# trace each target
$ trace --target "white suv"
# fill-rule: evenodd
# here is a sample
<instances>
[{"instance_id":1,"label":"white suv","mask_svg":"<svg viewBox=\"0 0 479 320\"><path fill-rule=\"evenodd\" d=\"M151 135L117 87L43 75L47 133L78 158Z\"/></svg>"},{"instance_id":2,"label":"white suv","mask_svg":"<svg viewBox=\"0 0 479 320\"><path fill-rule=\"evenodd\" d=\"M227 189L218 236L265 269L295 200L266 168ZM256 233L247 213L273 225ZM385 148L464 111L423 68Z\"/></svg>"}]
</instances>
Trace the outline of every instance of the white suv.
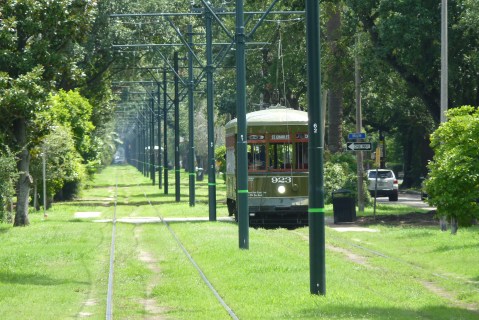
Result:
<instances>
[{"instance_id":1,"label":"white suv","mask_svg":"<svg viewBox=\"0 0 479 320\"><path fill-rule=\"evenodd\" d=\"M373 198L376 194L378 198L379 197L389 197L389 201L398 201L398 181L395 176L393 171L388 169L374 169L367 171L368 181L368 190ZM375 184L377 180L377 185Z\"/></svg>"}]
</instances>

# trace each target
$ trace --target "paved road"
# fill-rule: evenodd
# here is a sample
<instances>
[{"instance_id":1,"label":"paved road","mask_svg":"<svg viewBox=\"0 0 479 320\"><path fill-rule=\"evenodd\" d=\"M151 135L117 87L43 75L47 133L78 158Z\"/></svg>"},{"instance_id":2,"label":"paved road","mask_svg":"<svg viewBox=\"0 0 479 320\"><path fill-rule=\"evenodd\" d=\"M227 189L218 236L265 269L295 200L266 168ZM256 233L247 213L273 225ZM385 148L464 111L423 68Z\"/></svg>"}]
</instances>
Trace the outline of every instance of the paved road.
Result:
<instances>
[{"instance_id":1,"label":"paved road","mask_svg":"<svg viewBox=\"0 0 479 320\"><path fill-rule=\"evenodd\" d=\"M434 210L435 208L430 206L430 205L420 199L420 194L399 192L399 197L397 202L393 201L390 202L387 197L383 197L377 198L377 202L379 203L386 204L401 204L429 210Z\"/></svg>"}]
</instances>

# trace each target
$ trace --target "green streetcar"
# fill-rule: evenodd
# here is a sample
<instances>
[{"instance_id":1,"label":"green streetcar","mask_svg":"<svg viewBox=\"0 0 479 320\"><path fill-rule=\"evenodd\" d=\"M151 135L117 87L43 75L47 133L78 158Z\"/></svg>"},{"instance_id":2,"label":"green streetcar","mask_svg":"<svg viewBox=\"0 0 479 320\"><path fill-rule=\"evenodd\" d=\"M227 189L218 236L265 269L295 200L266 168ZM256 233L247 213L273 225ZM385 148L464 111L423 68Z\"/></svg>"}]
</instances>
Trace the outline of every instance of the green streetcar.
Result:
<instances>
[{"instance_id":1,"label":"green streetcar","mask_svg":"<svg viewBox=\"0 0 479 320\"><path fill-rule=\"evenodd\" d=\"M308 113L283 107L277 107L248 113L246 117L247 127L248 179L248 195L250 222L251 225L281 225L288 226L307 225L308 219ZM236 178L237 172L236 159L237 121L234 119L226 124L226 163L227 204L230 216L234 215L237 221L237 212L236 193L237 187Z\"/></svg>"}]
</instances>

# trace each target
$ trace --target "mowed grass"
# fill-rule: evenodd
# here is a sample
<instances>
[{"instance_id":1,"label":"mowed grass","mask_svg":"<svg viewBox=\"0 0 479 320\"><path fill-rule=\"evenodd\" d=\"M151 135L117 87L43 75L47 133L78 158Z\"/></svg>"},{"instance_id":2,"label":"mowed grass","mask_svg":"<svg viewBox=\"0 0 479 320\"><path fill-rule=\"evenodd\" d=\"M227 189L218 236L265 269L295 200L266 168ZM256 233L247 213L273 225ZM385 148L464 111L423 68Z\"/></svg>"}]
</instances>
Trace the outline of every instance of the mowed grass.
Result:
<instances>
[{"instance_id":1,"label":"mowed grass","mask_svg":"<svg viewBox=\"0 0 479 320\"><path fill-rule=\"evenodd\" d=\"M250 250L240 250L238 244L238 226L232 222L210 222L206 221L146 224L116 223L115 267L113 293L113 317L117 319L226 319L231 318L204 283L174 237L185 247L225 302L240 319L479 319L479 231L477 227L460 229L455 237L431 227L390 227L382 225L370 225L375 232L341 232L337 229L326 227L326 297L309 294L309 249L308 228L285 230L250 229ZM187 174L182 173L181 202L176 204L174 192L174 176L170 175L168 196L130 166L112 166L97 175L90 188L86 189L79 200L54 205L45 220L42 213L30 213L31 225L22 229L0 224L0 319L104 319L105 315L112 226L110 219L130 217L208 217L208 200L207 180L196 183L196 206L189 207ZM217 195L218 204L217 217L227 217L224 183L218 178ZM410 207L394 207L394 214L411 212ZM388 206L380 206L376 214L388 214ZM77 212L92 214L90 218L74 217ZM326 214L333 215L330 206Z\"/></svg>"}]
</instances>

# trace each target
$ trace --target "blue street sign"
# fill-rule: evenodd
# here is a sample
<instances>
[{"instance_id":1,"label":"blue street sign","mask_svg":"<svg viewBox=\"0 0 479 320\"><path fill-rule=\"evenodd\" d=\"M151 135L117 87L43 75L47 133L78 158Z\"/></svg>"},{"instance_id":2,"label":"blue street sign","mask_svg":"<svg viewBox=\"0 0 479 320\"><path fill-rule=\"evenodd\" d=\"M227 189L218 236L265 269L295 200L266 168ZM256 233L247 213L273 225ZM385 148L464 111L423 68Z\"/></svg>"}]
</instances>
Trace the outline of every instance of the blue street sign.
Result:
<instances>
[{"instance_id":1,"label":"blue street sign","mask_svg":"<svg viewBox=\"0 0 479 320\"><path fill-rule=\"evenodd\" d=\"M359 139L365 139L366 137L366 133L349 133L348 135L348 139L350 140Z\"/></svg>"}]
</instances>

